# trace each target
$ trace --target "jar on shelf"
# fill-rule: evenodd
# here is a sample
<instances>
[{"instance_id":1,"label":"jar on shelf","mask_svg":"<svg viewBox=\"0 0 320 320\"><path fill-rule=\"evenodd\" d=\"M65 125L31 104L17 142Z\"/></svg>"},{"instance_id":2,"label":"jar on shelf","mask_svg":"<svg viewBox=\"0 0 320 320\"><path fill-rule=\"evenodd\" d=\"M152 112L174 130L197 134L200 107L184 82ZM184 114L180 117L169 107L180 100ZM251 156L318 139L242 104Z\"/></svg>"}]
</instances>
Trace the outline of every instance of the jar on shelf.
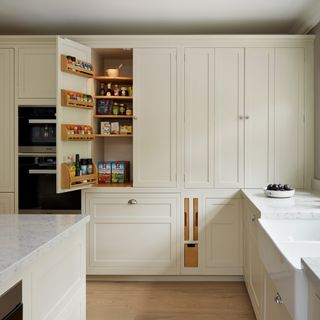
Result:
<instances>
[{"instance_id":1,"label":"jar on shelf","mask_svg":"<svg viewBox=\"0 0 320 320\"><path fill-rule=\"evenodd\" d=\"M128 88L126 87L121 87L120 96L128 96Z\"/></svg>"},{"instance_id":2,"label":"jar on shelf","mask_svg":"<svg viewBox=\"0 0 320 320\"><path fill-rule=\"evenodd\" d=\"M133 96L133 87L131 86L129 87L128 88L128 94L129 96Z\"/></svg>"},{"instance_id":3,"label":"jar on shelf","mask_svg":"<svg viewBox=\"0 0 320 320\"><path fill-rule=\"evenodd\" d=\"M127 106L126 109L126 114L127 116L131 116L133 112L132 111L132 107L131 106Z\"/></svg>"},{"instance_id":4,"label":"jar on shelf","mask_svg":"<svg viewBox=\"0 0 320 320\"><path fill-rule=\"evenodd\" d=\"M119 115L119 104L116 102L114 102L112 108L112 114L115 115Z\"/></svg>"},{"instance_id":5,"label":"jar on shelf","mask_svg":"<svg viewBox=\"0 0 320 320\"><path fill-rule=\"evenodd\" d=\"M114 86L114 96L119 96L120 91L119 86L120 85L116 84Z\"/></svg>"},{"instance_id":6,"label":"jar on shelf","mask_svg":"<svg viewBox=\"0 0 320 320\"><path fill-rule=\"evenodd\" d=\"M126 113L126 108L125 104L121 103L119 106L119 114L121 115L125 115Z\"/></svg>"}]
</instances>

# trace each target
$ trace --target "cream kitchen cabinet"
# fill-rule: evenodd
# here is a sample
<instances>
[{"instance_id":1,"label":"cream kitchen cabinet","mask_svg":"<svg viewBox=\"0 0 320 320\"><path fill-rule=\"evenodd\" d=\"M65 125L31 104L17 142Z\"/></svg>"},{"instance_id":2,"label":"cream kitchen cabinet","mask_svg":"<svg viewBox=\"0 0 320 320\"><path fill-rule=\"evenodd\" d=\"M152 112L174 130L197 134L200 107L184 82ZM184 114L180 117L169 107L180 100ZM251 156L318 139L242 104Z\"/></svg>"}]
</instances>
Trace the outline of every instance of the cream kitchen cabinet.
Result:
<instances>
[{"instance_id":1,"label":"cream kitchen cabinet","mask_svg":"<svg viewBox=\"0 0 320 320\"><path fill-rule=\"evenodd\" d=\"M0 123L0 148L1 152L0 157L0 192L14 192L15 169L14 168L14 98L14 49L0 49L0 65L1 69L0 82L0 94L1 98L0 107L1 114ZM11 209L7 205L5 210ZM7 199L6 194L3 199Z\"/></svg>"},{"instance_id":2,"label":"cream kitchen cabinet","mask_svg":"<svg viewBox=\"0 0 320 320\"><path fill-rule=\"evenodd\" d=\"M318 320L320 316L320 290L314 286L311 279L309 279L309 313L308 320Z\"/></svg>"},{"instance_id":3,"label":"cream kitchen cabinet","mask_svg":"<svg viewBox=\"0 0 320 320\"><path fill-rule=\"evenodd\" d=\"M258 214L250 204L245 200L243 200L244 230L244 277L247 289L255 312L256 316L258 320L263 319L264 309L265 283L264 285L265 277L265 273L263 265L259 255L257 241L257 229L256 222L258 218Z\"/></svg>"},{"instance_id":4,"label":"cream kitchen cabinet","mask_svg":"<svg viewBox=\"0 0 320 320\"><path fill-rule=\"evenodd\" d=\"M243 262L242 253L242 218L240 202L242 200L236 199L217 199L207 198L205 201L205 219L203 233L204 231L204 245L205 251L204 272L205 274L224 275L242 275L243 272L242 267Z\"/></svg>"},{"instance_id":5,"label":"cream kitchen cabinet","mask_svg":"<svg viewBox=\"0 0 320 320\"><path fill-rule=\"evenodd\" d=\"M17 62L18 69L18 88L17 97L20 99L56 99L56 52L55 47L35 47L33 48L18 48L18 64Z\"/></svg>"},{"instance_id":6,"label":"cream kitchen cabinet","mask_svg":"<svg viewBox=\"0 0 320 320\"><path fill-rule=\"evenodd\" d=\"M262 187L276 181L290 184L299 188L309 185L311 177L306 177L310 153L306 153L305 134L307 128L304 121L309 108L305 107L306 101L305 87L308 64L305 60L306 52L304 48L185 48L185 99L184 158L185 188L239 188L244 186L248 188Z\"/></svg>"},{"instance_id":7,"label":"cream kitchen cabinet","mask_svg":"<svg viewBox=\"0 0 320 320\"><path fill-rule=\"evenodd\" d=\"M7 214L14 213L14 193L0 193L0 214Z\"/></svg>"},{"instance_id":8,"label":"cream kitchen cabinet","mask_svg":"<svg viewBox=\"0 0 320 320\"><path fill-rule=\"evenodd\" d=\"M140 48L133 51L134 104L134 111L136 118L134 122L133 149L133 182L135 187L177 187L177 181L177 86L176 82L177 76L176 49L158 48Z\"/></svg>"},{"instance_id":9,"label":"cream kitchen cabinet","mask_svg":"<svg viewBox=\"0 0 320 320\"><path fill-rule=\"evenodd\" d=\"M178 244L179 234L178 226L179 194L164 194L160 195L152 194L112 194L85 192L86 213L91 215L88 240L89 244L87 270L88 274L149 275L173 275L178 274L179 266L178 252L179 248Z\"/></svg>"}]
</instances>

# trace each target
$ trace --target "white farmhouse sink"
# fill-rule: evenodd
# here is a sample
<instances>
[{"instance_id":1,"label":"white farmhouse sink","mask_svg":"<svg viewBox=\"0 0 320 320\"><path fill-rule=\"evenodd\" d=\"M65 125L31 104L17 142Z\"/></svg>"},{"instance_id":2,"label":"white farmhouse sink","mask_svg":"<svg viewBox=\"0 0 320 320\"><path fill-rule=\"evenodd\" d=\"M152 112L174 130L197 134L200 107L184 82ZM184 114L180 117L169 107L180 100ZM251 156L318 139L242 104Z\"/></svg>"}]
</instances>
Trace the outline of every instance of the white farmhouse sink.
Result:
<instances>
[{"instance_id":1,"label":"white farmhouse sink","mask_svg":"<svg viewBox=\"0 0 320 320\"><path fill-rule=\"evenodd\" d=\"M320 257L320 220L274 220L260 219L258 225L258 235L259 253L266 269L293 319L298 320L303 320L307 319L307 307L308 297L307 282L305 274L302 269L301 257Z\"/></svg>"}]
</instances>

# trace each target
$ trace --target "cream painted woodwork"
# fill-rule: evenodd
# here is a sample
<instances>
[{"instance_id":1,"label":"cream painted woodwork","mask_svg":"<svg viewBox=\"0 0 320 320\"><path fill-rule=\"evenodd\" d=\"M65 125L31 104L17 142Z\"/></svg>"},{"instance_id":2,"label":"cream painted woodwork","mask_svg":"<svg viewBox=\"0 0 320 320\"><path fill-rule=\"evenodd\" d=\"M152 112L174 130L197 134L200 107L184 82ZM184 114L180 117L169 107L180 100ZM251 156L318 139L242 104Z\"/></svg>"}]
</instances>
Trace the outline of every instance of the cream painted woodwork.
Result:
<instances>
[{"instance_id":1,"label":"cream painted woodwork","mask_svg":"<svg viewBox=\"0 0 320 320\"><path fill-rule=\"evenodd\" d=\"M1 95L0 108L1 113L0 122L0 151L1 149L0 158L0 192L14 192L14 180L15 176L14 159L14 106L14 49L0 49L0 66L1 70L0 79L0 97Z\"/></svg>"},{"instance_id":2,"label":"cream painted woodwork","mask_svg":"<svg viewBox=\"0 0 320 320\"><path fill-rule=\"evenodd\" d=\"M303 48L275 48L275 132L275 181L283 183L288 183L297 188L304 188L304 161L305 157L304 138L305 96L304 91L305 76L304 67L305 56Z\"/></svg>"},{"instance_id":3,"label":"cream painted woodwork","mask_svg":"<svg viewBox=\"0 0 320 320\"><path fill-rule=\"evenodd\" d=\"M83 61L91 62L91 49L76 42L59 37L57 37L57 66L58 70L56 98L56 102L57 108L56 112L57 118L57 127L56 131L57 141L57 155L56 159L57 167L57 193L60 193L70 191L70 189L61 189L61 164L67 160L65 160L67 156L75 156L75 154L79 154L81 158L92 158L92 142L82 141L62 141L61 136L61 124L92 125L92 111L75 108L66 108L61 105L61 89L74 91L91 94L93 86L92 80L87 78L61 71L61 54L74 56ZM73 188L72 190L87 188L89 186Z\"/></svg>"},{"instance_id":4,"label":"cream painted woodwork","mask_svg":"<svg viewBox=\"0 0 320 320\"><path fill-rule=\"evenodd\" d=\"M268 275L265 275L266 286L266 290L265 307L264 320L292 320L292 319L284 304L280 304L276 303L276 299L277 295L281 295L281 293L278 293Z\"/></svg>"},{"instance_id":5,"label":"cream painted woodwork","mask_svg":"<svg viewBox=\"0 0 320 320\"><path fill-rule=\"evenodd\" d=\"M270 183L274 182L274 87L274 48L246 48L245 53L245 153L245 188L252 188L263 187Z\"/></svg>"},{"instance_id":6,"label":"cream painted woodwork","mask_svg":"<svg viewBox=\"0 0 320 320\"><path fill-rule=\"evenodd\" d=\"M207 198L205 201L205 220L204 227L205 241L204 245L205 251L205 274L211 274L236 275L242 275L242 224L242 219L240 203L241 200L237 199L215 199ZM222 268L223 272L220 273Z\"/></svg>"},{"instance_id":7,"label":"cream painted woodwork","mask_svg":"<svg viewBox=\"0 0 320 320\"><path fill-rule=\"evenodd\" d=\"M185 56L184 75L185 79L184 91L185 107L185 138L184 142L185 182L185 188L214 188L214 121L213 117L214 111L214 106L213 102L214 95L213 91L214 79L214 49L206 48L185 48Z\"/></svg>"},{"instance_id":8,"label":"cream painted woodwork","mask_svg":"<svg viewBox=\"0 0 320 320\"><path fill-rule=\"evenodd\" d=\"M256 222L258 218L257 213L248 202L249 201L243 200L244 222L244 228L245 232L244 241L244 275L245 281L250 298L256 315L258 320L263 319L264 309L264 289L265 291L264 279L265 273L263 265L259 255L257 241L257 229Z\"/></svg>"},{"instance_id":9,"label":"cream painted woodwork","mask_svg":"<svg viewBox=\"0 0 320 320\"><path fill-rule=\"evenodd\" d=\"M14 193L0 193L0 214L9 214L14 213Z\"/></svg>"},{"instance_id":10,"label":"cream painted woodwork","mask_svg":"<svg viewBox=\"0 0 320 320\"><path fill-rule=\"evenodd\" d=\"M16 272L9 278L2 282L0 286L0 295L5 292L16 283L22 280L23 319L28 320L86 320L86 274L85 261L86 257L85 253L86 247L86 226L84 226L61 239L52 240L54 241L48 250L44 251L40 254L36 254L31 262L25 265Z\"/></svg>"},{"instance_id":11,"label":"cream painted woodwork","mask_svg":"<svg viewBox=\"0 0 320 320\"><path fill-rule=\"evenodd\" d=\"M172 275L177 274L179 269L178 258L178 223L179 195L175 194L114 194L86 192L86 213L91 216L88 241L89 245L87 268L87 274L146 275Z\"/></svg>"},{"instance_id":12,"label":"cream painted woodwork","mask_svg":"<svg viewBox=\"0 0 320 320\"><path fill-rule=\"evenodd\" d=\"M214 97L215 119L214 123L215 129L215 141L214 145L215 161L215 184L216 188L239 188L243 186L244 174L243 166L244 138L243 134L244 124L244 118L240 119L244 113L244 48L215 48L214 92Z\"/></svg>"},{"instance_id":13,"label":"cream painted woodwork","mask_svg":"<svg viewBox=\"0 0 320 320\"><path fill-rule=\"evenodd\" d=\"M134 187L177 187L177 181L177 82L176 49L162 48L140 48L133 51L134 106L134 112L136 119L134 122L133 145L133 181Z\"/></svg>"},{"instance_id":14,"label":"cream painted woodwork","mask_svg":"<svg viewBox=\"0 0 320 320\"><path fill-rule=\"evenodd\" d=\"M308 320L318 320L320 317L320 292L319 288L316 288L311 281L310 279L308 284L309 288L309 304L308 308L309 308Z\"/></svg>"},{"instance_id":15,"label":"cream painted woodwork","mask_svg":"<svg viewBox=\"0 0 320 320\"><path fill-rule=\"evenodd\" d=\"M18 48L18 90L17 97L24 99L56 99L56 51L54 47L37 47L33 48Z\"/></svg>"}]
</instances>

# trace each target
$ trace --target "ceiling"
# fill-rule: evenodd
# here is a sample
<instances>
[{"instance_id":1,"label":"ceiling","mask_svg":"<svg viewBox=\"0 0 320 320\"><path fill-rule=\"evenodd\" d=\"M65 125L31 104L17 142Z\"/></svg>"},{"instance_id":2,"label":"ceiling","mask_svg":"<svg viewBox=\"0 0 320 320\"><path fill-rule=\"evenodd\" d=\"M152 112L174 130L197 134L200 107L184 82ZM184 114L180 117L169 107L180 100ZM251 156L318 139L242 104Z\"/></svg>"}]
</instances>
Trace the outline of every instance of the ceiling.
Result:
<instances>
[{"instance_id":1,"label":"ceiling","mask_svg":"<svg viewBox=\"0 0 320 320\"><path fill-rule=\"evenodd\" d=\"M0 0L0 34L153 34L270 34L303 33L315 25L320 20L320 0L199 0L195 1L187 0L92 0L88 1L80 0Z\"/></svg>"}]
</instances>

